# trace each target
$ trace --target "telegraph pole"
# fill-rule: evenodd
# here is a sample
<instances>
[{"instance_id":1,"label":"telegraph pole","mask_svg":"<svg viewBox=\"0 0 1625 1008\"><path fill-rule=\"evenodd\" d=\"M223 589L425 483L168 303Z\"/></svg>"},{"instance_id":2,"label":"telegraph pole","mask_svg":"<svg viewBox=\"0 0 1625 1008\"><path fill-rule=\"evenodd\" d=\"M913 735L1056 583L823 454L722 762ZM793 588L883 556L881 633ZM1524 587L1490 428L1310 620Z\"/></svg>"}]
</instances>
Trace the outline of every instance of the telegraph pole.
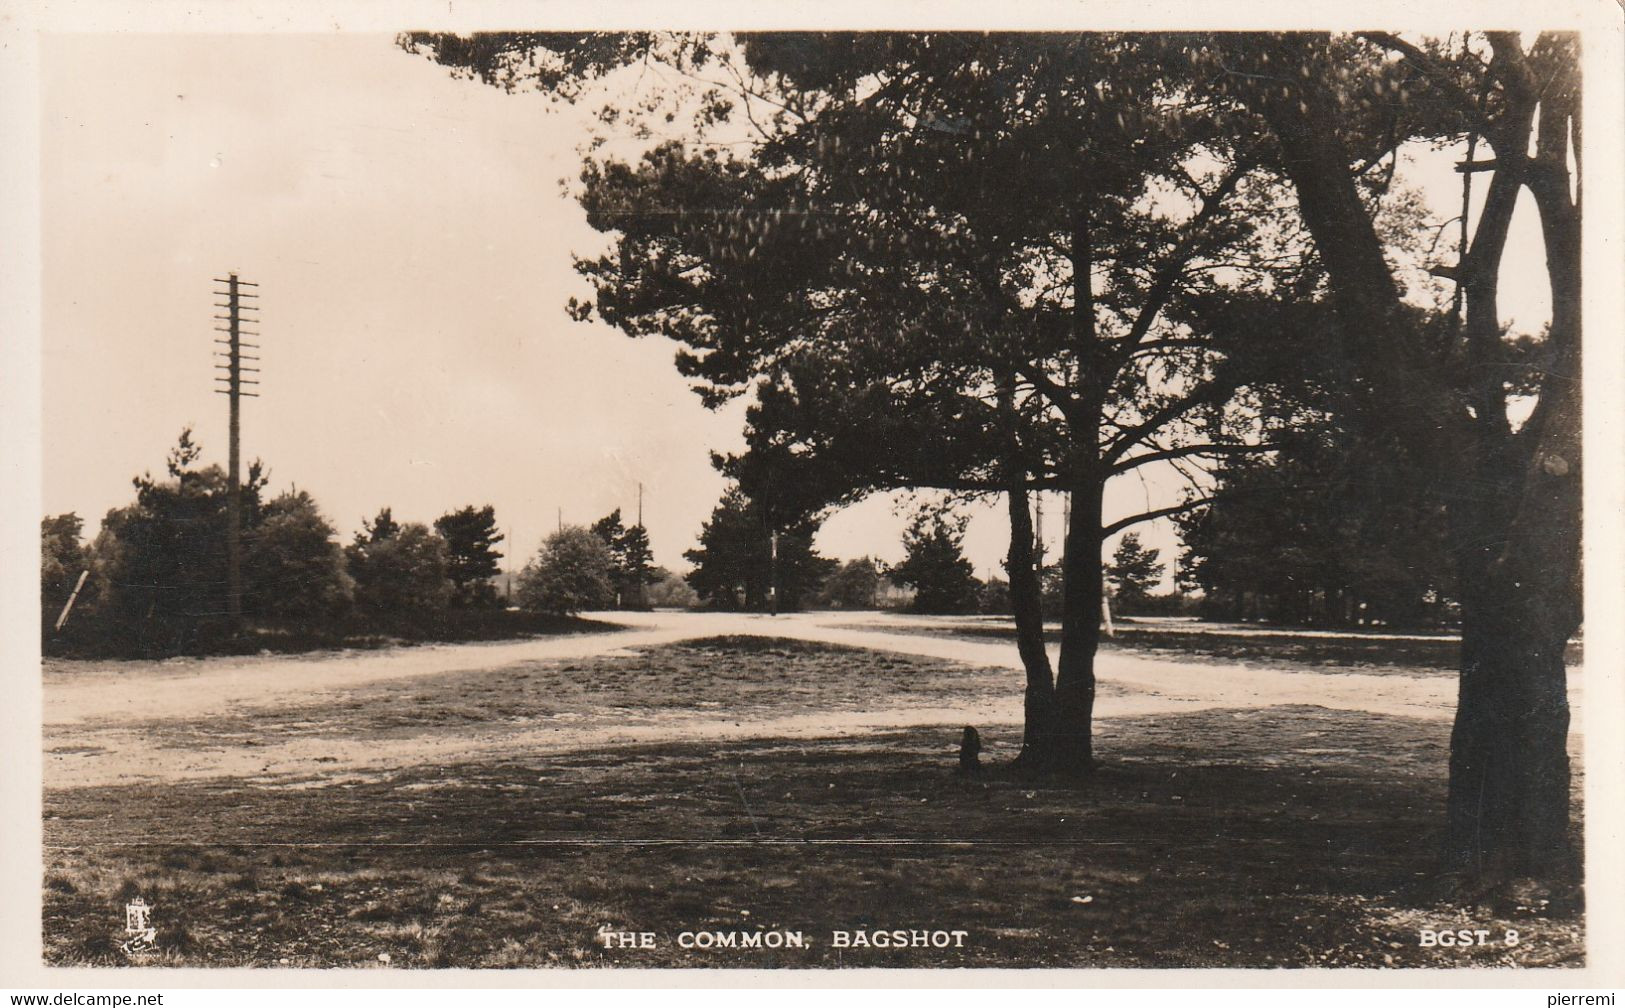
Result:
<instances>
[{"instance_id":1,"label":"telegraph pole","mask_svg":"<svg viewBox=\"0 0 1625 1008\"><path fill-rule=\"evenodd\" d=\"M215 278L213 282L225 285L226 289L212 291L226 301L214 303L216 307L228 310L226 315L215 315L213 319L228 322L226 327L214 327L215 331L227 334L227 339L216 338L214 342L225 346L226 350L215 353L227 363L214 365L227 374L215 377L215 381L225 383L215 389L229 398L229 445L226 542L227 548L227 588L226 611L234 631L240 630L242 625L240 458L240 397L257 397L257 393L244 391L242 385L259 385L257 380L243 378L244 373L259 373L258 367L245 367L243 361L259 362L258 356L243 354L244 349L258 349L258 345L242 341L244 335L259 337L258 331L244 331L243 322L258 325L258 306L244 302L258 299L258 294L242 291L243 286L257 288L257 284L241 281L234 271L225 279Z\"/></svg>"},{"instance_id":2,"label":"telegraph pole","mask_svg":"<svg viewBox=\"0 0 1625 1008\"><path fill-rule=\"evenodd\" d=\"M770 581L769 585L770 615L776 617L778 613L778 552L779 534L777 530L772 530L770 537Z\"/></svg>"},{"instance_id":3,"label":"telegraph pole","mask_svg":"<svg viewBox=\"0 0 1625 1008\"><path fill-rule=\"evenodd\" d=\"M1034 539L1034 550L1036 565L1042 578L1044 567L1044 559L1045 549L1043 527L1043 491L1039 490L1034 493L1036 517Z\"/></svg>"}]
</instances>

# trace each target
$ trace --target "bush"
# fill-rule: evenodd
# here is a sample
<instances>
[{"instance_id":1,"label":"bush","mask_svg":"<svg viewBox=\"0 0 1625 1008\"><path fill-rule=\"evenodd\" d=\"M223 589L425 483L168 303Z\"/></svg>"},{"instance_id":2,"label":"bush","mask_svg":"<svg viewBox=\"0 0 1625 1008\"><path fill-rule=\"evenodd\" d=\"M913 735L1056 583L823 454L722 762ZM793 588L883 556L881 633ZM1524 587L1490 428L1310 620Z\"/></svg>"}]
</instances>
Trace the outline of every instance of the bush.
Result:
<instances>
[{"instance_id":1,"label":"bush","mask_svg":"<svg viewBox=\"0 0 1625 1008\"><path fill-rule=\"evenodd\" d=\"M685 579L663 568L656 568L655 572L660 578L649 587L647 594L647 602L651 607L662 608L692 608L698 606L700 602L699 594L689 585Z\"/></svg>"},{"instance_id":2,"label":"bush","mask_svg":"<svg viewBox=\"0 0 1625 1008\"><path fill-rule=\"evenodd\" d=\"M304 491L285 493L265 504L261 522L248 541L245 558L246 592L244 612L254 616L330 619L347 611L351 602L355 585L346 569L344 553L334 538L335 531L320 513L314 500Z\"/></svg>"},{"instance_id":3,"label":"bush","mask_svg":"<svg viewBox=\"0 0 1625 1008\"><path fill-rule=\"evenodd\" d=\"M538 555L520 574L517 596L520 607L535 612L571 615L584 610L607 608L613 604L615 595L613 557L601 538L588 529L573 525L563 529L548 538Z\"/></svg>"},{"instance_id":4,"label":"bush","mask_svg":"<svg viewBox=\"0 0 1625 1008\"><path fill-rule=\"evenodd\" d=\"M346 551L357 610L376 624L385 625L402 620L436 616L449 605L454 587L447 574L448 560L444 540L420 523L395 525L386 509Z\"/></svg>"}]
</instances>

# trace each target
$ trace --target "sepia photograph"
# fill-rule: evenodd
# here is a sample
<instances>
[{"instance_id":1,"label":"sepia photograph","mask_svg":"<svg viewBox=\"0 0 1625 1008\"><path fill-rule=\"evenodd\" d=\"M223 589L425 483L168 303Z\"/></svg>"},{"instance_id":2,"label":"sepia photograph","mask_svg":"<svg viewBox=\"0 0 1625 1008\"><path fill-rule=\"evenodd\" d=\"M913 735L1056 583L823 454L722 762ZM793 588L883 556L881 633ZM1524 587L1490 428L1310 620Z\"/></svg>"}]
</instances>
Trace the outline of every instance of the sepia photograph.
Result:
<instances>
[{"instance_id":1,"label":"sepia photograph","mask_svg":"<svg viewBox=\"0 0 1625 1008\"><path fill-rule=\"evenodd\" d=\"M39 698L19 819L38 820L37 841L14 842L39 969L116 979L194 970L270 972L379 971L726 971L889 970L1252 970L1254 974L1555 971L1544 984L1594 986L1621 958L1592 928L1620 902L1617 837L1587 832L1615 804L1621 730L1615 599L1586 586L1619 582L1612 542L1619 462L1617 388L1582 388L1583 322L1617 354L1620 320L1591 307L1620 280L1616 230L1598 271L1582 194L1600 190L1617 224L1619 119L1586 90L1619 91L1618 38L1570 11L1516 30L1464 7L1454 29L1206 27L884 27L524 28L525 18L461 31L404 18L389 30L73 30L36 35L37 357L26 383L38 416L11 429L37 458L37 497L11 504L40 561L8 563L28 640L7 671Z\"/></svg>"}]
</instances>

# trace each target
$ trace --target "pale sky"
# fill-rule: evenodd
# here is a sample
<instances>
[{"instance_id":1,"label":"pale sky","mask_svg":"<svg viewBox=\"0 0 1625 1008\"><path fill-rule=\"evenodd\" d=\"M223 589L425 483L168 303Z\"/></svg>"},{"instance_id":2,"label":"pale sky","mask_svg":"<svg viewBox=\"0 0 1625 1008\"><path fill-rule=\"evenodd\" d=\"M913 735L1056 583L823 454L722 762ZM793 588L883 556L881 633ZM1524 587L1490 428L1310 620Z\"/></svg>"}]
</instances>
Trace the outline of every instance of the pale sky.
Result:
<instances>
[{"instance_id":1,"label":"pale sky","mask_svg":"<svg viewBox=\"0 0 1625 1008\"><path fill-rule=\"evenodd\" d=\"M261 398L244 400L244 456L269 463L272 493L295 485L310 492L345 539L384 504L402 521L427 521L462 504L493 504L521 563L559 519L586 524L618 506L631 518L641 482L656 561L678 568L724 486L707 455L739 447L742 409L707 412L672 365L673 345L567 319L565 301L587 289L571 268L571 255L604 245L559 183L579 172L580 112L536 94L505 94L396 49L389 35L153 35L51 36L42 49L44 512L78 511L92 532L106 510L132 500L131 476L159 470L181 427L192 425L209 461L226 461L226 398L212 393L213 279L233 270L262 286ZM831 517L818 542L826 556L899 558L904 513L877 499ZM980 577L999 570L1008 535L1001 507L978 509L966 545ZM1171 502L1177 488L1126 478L1109 492L1108 518ZM1532 294L1512 296L1519 324L1537 328L1544 311L1539 272L1509 256ZM1459 182L1445 163L1420 172L1448 207ZM1172 561L1176 543L1166 521L1141 530ZM1052 550L1059 547L1060 503L1053 499L1045 522Z\"/></svg>"},{"instance_id":2,"label":"pale sky","mask_svg":"<svg viewBox=\"0 0 1625 1008\"><path fill-rule=\"evenodd\" d=\"M587 523L617 506L634 511L638 481L646 485L646 518L660 561L676 563L721 491L706 451L737 444L739 418L704 410L671 365L672 347L569 321L563 304L582 289L569 255L602 243L557 183L576 172L574 110L449 77L443 69L396 49L388 36L155 36L53 37L44 52L45 509L78 511L92 521L131 498L130 476L161 464L182 425L192 424L210 460L226 459L226 399L212 393L211 279L232 270L262 286L261 398L244 401L244 454L270 464L273 491L294 484L311 492L343 535L386 504L403 520L429 521L457 505L490 503L527 554L558 519Z\"/></svg>"}]
</instances>

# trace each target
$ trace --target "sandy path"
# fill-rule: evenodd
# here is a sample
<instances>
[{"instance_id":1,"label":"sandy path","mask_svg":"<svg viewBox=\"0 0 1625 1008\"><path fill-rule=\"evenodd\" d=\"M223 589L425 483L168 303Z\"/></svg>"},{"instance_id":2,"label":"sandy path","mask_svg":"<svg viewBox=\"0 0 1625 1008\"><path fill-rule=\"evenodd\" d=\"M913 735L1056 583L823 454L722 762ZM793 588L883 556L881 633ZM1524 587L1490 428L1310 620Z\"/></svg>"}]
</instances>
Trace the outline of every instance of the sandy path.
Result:
<instances>
[{"instance_id":1,"label":"sandy path","mask_svg":"<svg viewBox=\"0 0 1625 1008\"><path fill-rule=\"evenodd\" d=\"M1014 645L885 631L900 620L893 614L817 613L774 617L717 613L613 614L628 631L496 644L444 645L347 654L167 663L158 670L53 675L46 683L46 782L50 788L225 777L293 780L317 776L325 785L399 767L640 743L852 736L888 729L963 723L1013 728L1022 720L1018 678L1008 697L972 698L950 707L891 702L879 710L720 718L714 712L676 712L632 721L556 718L385 738L296 737L252 747L162 748L162 739L120 727L133 720L187 719L247 708L299 707L381 680L495 668L521 661L558 661L608 655L700 637L728 634L775 636L881 650L1020 672ZM1234 664L1190 663L1105 652L1096 660L1099 677L1122 689L1100 697L1095 714L1101 718L1294 704L1432 719L1451 717L1456 683L1452 677L1299 672ZM1579 710L1577 683L1570 701Z\"/></svg>"},{"instance_id":2,"label":"sandy path","mask_svg":"<svg viewBox=\"0 0 1625 1008\"><path fill-rule=\"evenodd\" d=\"M439 645L307 656L183 661L126 672L104 670L51 676L45 685L45 725L195 717L242 707L287 706L380 680L494 668L522 661L580 659L707 636L730 634L776 636L964 662L985 667L1020 669L1013 644L887 632L883 625L900 621L896 615L867 613L804 613L773 617L742 613L611 613L607 616L632 628L610 634L587 634L506 643ZM1447 677L1409 681L1403 696L1393 696L1393 676L1309 673L1250 667L1243 663L1216 666L1103 652L1096 661L1101 678L1160 693L1222 697L1240 707L1259 702L1288 703L1312 701L1331 707L1429 717L1453 703L1454 683ZM851 629L867 621L877 624L874 630Z\"/></svg>"},{"instance_id":3,"label":"sandy path","mask_svg":"<svg viewBox=\"0 0 1625 1008\"><path fill-rule=\"evenodd\" d=\"M705 634L684 626L656 626L622 632L573 635L515 642L452 644L389 648L373 651L325 652L315 656L273 656L238 659L187 659L158 663L130 663L130 671L104 669L47 676L44 692L44 724L49 725L120 720L186 718L221 713L235 707L296 706L316 697L383 680L499 667L522 661L571 659L605 655L619 650L662 645Z\"/></svg>"}]
</instances>

